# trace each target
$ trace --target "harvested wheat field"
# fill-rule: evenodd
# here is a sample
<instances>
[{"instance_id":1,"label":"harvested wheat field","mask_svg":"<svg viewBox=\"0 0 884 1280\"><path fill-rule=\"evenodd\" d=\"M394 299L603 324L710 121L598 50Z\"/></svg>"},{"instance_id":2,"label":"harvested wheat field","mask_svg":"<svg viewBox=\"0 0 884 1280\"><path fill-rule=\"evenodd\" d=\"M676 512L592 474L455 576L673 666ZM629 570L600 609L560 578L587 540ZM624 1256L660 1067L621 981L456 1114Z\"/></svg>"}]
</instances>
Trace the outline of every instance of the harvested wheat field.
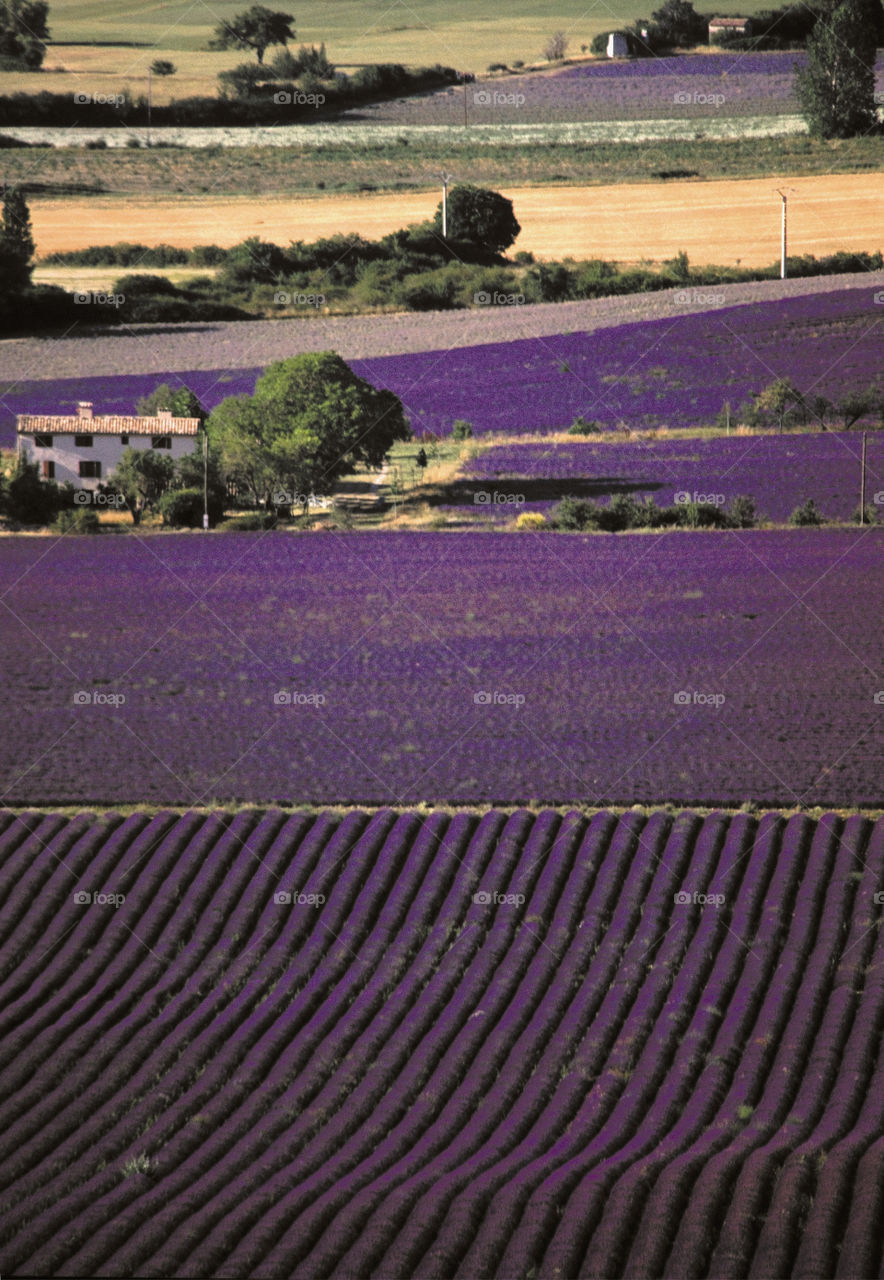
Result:
<instances>
[{"instance_id":1,"label":"harvested wheat field","mask_svg":"<svg viewBox=\"0 0 884 1280\"><path fill-rule=\"evenodd\" d=\"M600 257L626 262L666 259L683 249L695 263L766 265L778 259L780 246L780 187L789 188L789 253L823 255L840 249L876 251L884 245L884 206L880 174L808 176L800 178L642 184L557 189L524 187L505 189L523 229L514 246L543 258ZM431 216L438 201L436 191L403 194L335 195L305 198L264 197L258 206L252 197L181 197L135 200L131 198L33 199L31 210L38 255L126 239L152 245L162 242L184 247L215 242L228 247L252 234L280 244L354 230L371 239Z\"/></svg>"}]
</instances>

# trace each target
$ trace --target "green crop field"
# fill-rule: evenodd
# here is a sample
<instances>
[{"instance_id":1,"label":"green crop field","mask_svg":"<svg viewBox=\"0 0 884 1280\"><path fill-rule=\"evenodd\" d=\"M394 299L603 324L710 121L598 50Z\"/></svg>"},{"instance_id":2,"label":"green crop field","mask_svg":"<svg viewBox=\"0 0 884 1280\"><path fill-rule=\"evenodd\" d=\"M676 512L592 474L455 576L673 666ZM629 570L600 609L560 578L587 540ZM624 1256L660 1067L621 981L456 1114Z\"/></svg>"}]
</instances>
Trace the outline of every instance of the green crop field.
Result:
<instances>
[{"instance_id":1,"label":"green crop field","mask_svg":"<svg viewBox=\"0 0 884 1280\"><path fill-rule=\"evenodd\" d=\"M539 0L513 0L501 11L478 0L410 0L406 3L371 0L336 0L332 6L306 6L293 3L278 6L294 13L298 40L308 43L326 42L330 59L339 64L391 61L413 64L441 63L462 69L483 70L490 61L539 60L548 37L559 28L567 33L574 54L598 32L626 24L643 14L632 0L614 0L602 7L587 6L582 0L561 0L552 8ZM139 0L121 7L110 0L51 0L50 27L53 41L75 44L110 42L145 43L152 54L203 50L217 21L249 7L245 0L219 0L211 5L178 0L158 4ZM723 15L752 13L764 7L763 0L722 0L715 10ZM52 49L48 61L55 62L68 51ZM121 51L107 51L113 59L119 59Z\"/></svg>"}]
</instances>

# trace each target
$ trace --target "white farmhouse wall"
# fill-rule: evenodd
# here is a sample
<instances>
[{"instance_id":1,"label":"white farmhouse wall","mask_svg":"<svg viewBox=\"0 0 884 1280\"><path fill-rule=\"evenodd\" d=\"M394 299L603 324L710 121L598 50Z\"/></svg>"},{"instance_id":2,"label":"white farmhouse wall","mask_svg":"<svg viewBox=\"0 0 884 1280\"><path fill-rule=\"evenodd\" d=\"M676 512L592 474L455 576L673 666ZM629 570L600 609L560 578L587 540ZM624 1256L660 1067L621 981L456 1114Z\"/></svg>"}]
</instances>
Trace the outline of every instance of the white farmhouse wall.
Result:
<instances>
[{"instance_id":1,"label":"white farmhouse wall","mask_svg":"<svg viewBox=\"0 0 884 1280\"><path fill-rule=\"evenodd\" d=\"M123 444L119 435L93 433L91 446L76 447L74 434L52 433L52 447L38 447L32 435L23 433L19 438L21 452L28 461L40 464L48 460L55 464L54 481L60 485L69 482L79 489L96 490L100 484L107 483L126 449L147 450L152 447L152 436L129 434L128 443ZM193 453L198 442L193 435L173 435L170 449L157 451L175 460ZM80 460L101 462L101 478L84 478L79 475Z\"/></svg>"}]
</instances>

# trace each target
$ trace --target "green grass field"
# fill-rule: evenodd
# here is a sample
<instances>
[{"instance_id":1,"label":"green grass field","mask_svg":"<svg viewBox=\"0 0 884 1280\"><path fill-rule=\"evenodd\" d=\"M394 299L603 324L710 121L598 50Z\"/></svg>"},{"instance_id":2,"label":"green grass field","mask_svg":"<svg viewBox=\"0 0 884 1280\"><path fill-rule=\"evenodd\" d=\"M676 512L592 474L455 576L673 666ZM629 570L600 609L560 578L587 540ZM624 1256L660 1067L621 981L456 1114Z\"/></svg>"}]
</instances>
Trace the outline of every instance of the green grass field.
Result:
<instances>
[{"instance_id":1,"label":"green grass field","mask_svg":"<svg viewBox=\"0 0 884 1280\"><path fill-rule=\"evenodd\" d=\"M327 6L278 5L294 14L298 42L326 43L330 59L340 65L387 61L427 65L440 63L462 69L483 70L490 61L541 60L545 42L556 29L566 31L574 54L595 35L650 14L635 8L635 0L612 0L604 6L588 6L581 0L560 0L552 9L541 0L513 0L501 11L478 0L407 0L338 0ZM69 44L122 42L150 45L150 57L203 50L217 21L249 7L245 0L219 0L211 5L180 0L156 3L136 0L122 7L108 0L51 0L50 25L52 40ZM764 0L722 0L715 10L722 15L751 14L764 7ZM74 50L50 49L47 64L75 54ZM112 66L136 51L107 50ZM198 68L181 60L181 79Z\"/></svg>"}]
</instances>

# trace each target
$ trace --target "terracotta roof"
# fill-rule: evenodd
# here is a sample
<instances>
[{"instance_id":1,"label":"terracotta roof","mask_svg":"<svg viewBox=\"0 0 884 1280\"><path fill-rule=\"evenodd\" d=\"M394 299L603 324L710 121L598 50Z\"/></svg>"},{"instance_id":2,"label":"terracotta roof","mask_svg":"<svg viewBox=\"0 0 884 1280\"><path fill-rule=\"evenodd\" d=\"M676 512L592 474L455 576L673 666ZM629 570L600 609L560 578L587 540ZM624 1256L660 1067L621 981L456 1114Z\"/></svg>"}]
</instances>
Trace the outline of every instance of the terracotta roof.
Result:
<instances>
[{"instance_id":1,"label":"terracotta roof","mask_svg":"<svg viewBox=\"0 0 884 1280\"><path fill-rule=\"evenodd\" d=\"M748 18L730 17L723 18L715 17L709 20L709 27L744 27L748 21Z\"/></svg>"},{"instance_id":2,"label":"terracotta roof","mask_svg":"<svg viewBox=\"0 0 884 1280\"><path fill-rule=\"evenodd\" d=\"M86 418L76 415L42 415L22 414L17 416L17 430L19 434L45 433L50 434L117 434L126 433L140 435L195 435L200 427L200 420L196 418L163 418L148 416L109 415Z\"/></svg>"}]
</instances>

